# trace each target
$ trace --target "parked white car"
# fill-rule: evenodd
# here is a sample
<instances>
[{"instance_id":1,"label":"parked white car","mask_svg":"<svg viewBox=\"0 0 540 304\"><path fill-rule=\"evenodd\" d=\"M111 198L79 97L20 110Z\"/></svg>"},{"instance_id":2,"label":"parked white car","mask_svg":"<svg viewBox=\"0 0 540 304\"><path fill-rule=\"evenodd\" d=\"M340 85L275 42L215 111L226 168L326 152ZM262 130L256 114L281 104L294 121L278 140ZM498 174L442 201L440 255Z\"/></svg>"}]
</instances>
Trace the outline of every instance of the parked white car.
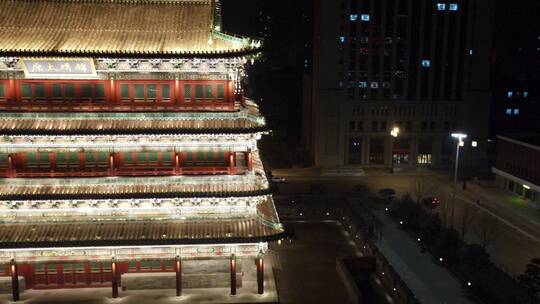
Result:
<instances>
[{"instance_id":1,"label":"parked white car","mask_svg":"<svg viewBox=\"0 0 540 304\"><path fill-rule=\"evenodd\" d=\"M273 176L272 178L271 176L271 181L275 183L283 183L287 180L283 177Z\"/></svg>"}]
</instances>

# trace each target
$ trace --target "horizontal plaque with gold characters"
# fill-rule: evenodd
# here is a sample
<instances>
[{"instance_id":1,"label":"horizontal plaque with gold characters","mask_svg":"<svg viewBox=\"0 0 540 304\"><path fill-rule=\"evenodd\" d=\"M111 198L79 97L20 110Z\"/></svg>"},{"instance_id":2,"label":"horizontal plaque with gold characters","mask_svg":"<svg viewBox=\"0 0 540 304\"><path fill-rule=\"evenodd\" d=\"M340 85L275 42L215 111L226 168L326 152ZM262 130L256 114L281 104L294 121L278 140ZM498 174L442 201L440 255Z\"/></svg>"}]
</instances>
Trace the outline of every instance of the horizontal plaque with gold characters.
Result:
<instances>
[{"instance_id":1,"label":"horizontal plaque with gold characters","mask_svg":"<svg viewBox=\"0 0 540 304\"><path fill-rule=\"evenodd\" d=\"M59 58L23 58L22 60L24 68L25 78L43 78L66 79L80 78L85 79L93 79L97 78L97 75L93 59L84 59L69 58L65 59Z\"/></svg>"}]
</instances>

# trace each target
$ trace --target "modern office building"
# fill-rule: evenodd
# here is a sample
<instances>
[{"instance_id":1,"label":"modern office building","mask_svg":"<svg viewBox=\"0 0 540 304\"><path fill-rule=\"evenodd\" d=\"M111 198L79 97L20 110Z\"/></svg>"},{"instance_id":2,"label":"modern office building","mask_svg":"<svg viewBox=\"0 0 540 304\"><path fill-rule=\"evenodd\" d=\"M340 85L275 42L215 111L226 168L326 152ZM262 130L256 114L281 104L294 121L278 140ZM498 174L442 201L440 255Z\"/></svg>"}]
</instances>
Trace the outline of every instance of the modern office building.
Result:
<instances>
[{"instance_id":1,"label":"modern office building","mask_svg":"<svg viewBox=\"0 0 540 304\"><path fill-rule=\"evenodd\" d=\"M496 165L491 169L496 176L497 185L501 188L514 193L535 203L540 207L540 135L497 135L497 158Z\"/></svg>"},{"instance_id":2,"label":"modern office building","mask_svg":"<svg viewBox=\"0 0 540 304\"><path fill-rule=\"evenodd\" d=\"M118 287L133 289L138 287L173 288L179 296L184 288L226 287L234 295L249 272L257 286L252 292L263 293L263 257L268 241L281 237L283 230L275 210L267 179L258 152L257 142L268 130L256 104L244 97L242 85L246 65L261 54L261 41L223 33L219 0L40 0L0 1L0 261L4 266L0 276L0 286L11 286L16 301L21 289L75 288L111 286L114 298L118 295Z\"/></svg>"},{"instance_id":3,"label":"modern office building","mask_svg":"<svg viewBox=\"0 0 540 304\"><path fill-rule=\"evenodd\" d=\"M449 134L458 131L469 134L462 165L481 165L485 160L490 98L489 80L494 14L494 1L488 0L451 1L421 0L356 0L326 1L318 0L315 5L314 20L314 46L313 73L305 76L303 119L303 142L309 150L317 166L333 166L354 165L388 167L392 165L408 167L441 167L453 165L456 144ZM396 138L389 134L395 127L399 127ZM471 141L476 142L476 147L472 148Z\"/></svg>"},{"instance_id":4,"label":"modern office building","mask_svg":"<svg viewBox=\"0 0 540 304\"><path fill-rule=\"evenodd\" d=\"M540 130L540 25L537 21L540 8L540 1L522 0L515 2L499 0L497 4L496 17L496 34L494 40L494 59L492 65L492 75L491 79L493 95L493 102L491 108L491 127L490 133L493 138L498 134L528 133Z\"/></svg>"}]
</instances>

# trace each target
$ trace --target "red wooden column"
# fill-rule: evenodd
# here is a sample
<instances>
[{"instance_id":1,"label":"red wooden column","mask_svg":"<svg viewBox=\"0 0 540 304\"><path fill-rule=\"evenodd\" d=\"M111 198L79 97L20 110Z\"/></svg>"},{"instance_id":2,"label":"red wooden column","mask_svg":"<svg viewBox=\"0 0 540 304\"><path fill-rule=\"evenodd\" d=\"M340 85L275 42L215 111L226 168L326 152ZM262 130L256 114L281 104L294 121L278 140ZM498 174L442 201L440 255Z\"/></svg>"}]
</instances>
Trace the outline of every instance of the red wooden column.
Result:
<instances>
[{"instance_id":1,"label":"red wooden column","mask_svg":"<svg viewBox=\"0 0 540 304\"><path fill-rule=\"evenodd\" d=\"M117 298L118 296L118 289L117 270L117 263L114 257L113 257L111 261L112 282L112 296L113 298Z\"/></svg>"},{"instance_id":2,"label":"red wooden column","mask_svg":"<svg viewBox=\"0 0 540 304\"><path fill-rule=\"evenodd\" d=\"M109 158L109 176L115 176L115 168L114 153L110 153Z\"/></svg>"},{"instance_id":3,"label":"red wooden column","mask_svg":"<svg viewBox=\"0 0 540 304\"><path fill-rule=\"evenodd\" d=\"M249 151L248 149L247 156L247 163L248 171L252 171L253 170L252 153L251 148Z\"/></svg>"},{"instance_id":4,"label":"red wooden column","mask_svg":"<svg viewBox=\"0 0 540 304\"><path fill-rule=\"evenodd\" d=\"M234 103L234 83L232 80L228 80L226 84L226 97L225 101L228 103Z\"/></svg>"},{"instance_id":5,"label":"red wooden column","mask_svg":"<svg viewBox=\"0 0 540 304\"><path fill-rule=\"evenodd\" d=\"M110 76L109 87L109 98L106 102L110 105L110 104L114 104L118 102L117 92L116 87L115 81L113 76Z\"/></svg>"},{"instance_id":6,"label":"red wooden column","mask_svg":"<svg viewBox=\"0 0 540 304\"><path fill-rule=\"evenodd\" d=\"M64 269L63 264L61 263L57 264L56 265L57 280L57 284L58 286L62 286L65 284Z\"/></svg>"},{"instance_id":7,"label":"red wooden column","mask_svg":"<svg viewBox=\"0 0 540 304\"><path fill-rule=\"evenodd\" d=\"M181 175L181 171L180 167L181 159L180 160L181 154L176 152L175 153L175 175Z\"/></svg>"},{"instance_id":8,"label":"red wooden column","mask_svg":"<svg viewBox=\"0 0 540 304\"><path fill-rule=\"evenodd\" d=\"M263 294L264 292L264 260L262 254L261 254L257 257L256 262L257 276L257 280L258 294Z\"/></svg>"},{"instance_id":9,"label":"red wooden column","mask_svg":"<svg viewBox=\"0 0 540 304\"><path fill-rule=\"evenodd\" d=\"M175 261L176 281L176 296L179 297L182 295L182 267L181 260L179 256L177 256Z\"/></svg>"},{"instance_id":10,"label":"red wooden column","mask_svg":"<svg viewBox=\"0 0 540 304\"><path fill-rule=\"evenodd\" d=\"M8 177L13 177L14 171L13 173L14 169L13 162L13 158L12 154L9 154L8 157Z\"/></svg>"},{"instance_id":11,"label":"red wooden column","mask_svg":"<svg viewBox=\"0 0 540 304\"><path fill-rule=\"evenodd\" d=\"M180 86L180 81L177 79L175 79L174 96L174 100L175 104L179 105L181 101Z\"/></svg>"},{"instance_id":12,"label":"red wooden column","mask_svg":"<svg viewBox=\"0 0 540 304\"><path fill-rule=\"evenodd\" d=\"M8 96L9 101L18 102L18 100L16 92L16 85L15 80L14 80L12 75L10 75L9 78L9 84L7 98Z\"/></svg>"},{"instance_id":13,"label":"red wooden column","mask_svg":"<svg viewBox=\"0 0 540 304\"><path fill-rule=\"evenodd\" d=\"M235 171L234 152L230 152L229 157L229 174L233 174L237 173Z\"/></svg>"},{"instance_id":14,"label":"red wooden column","mask_svg":"<svg viewBox=\"0 0 540 304\"><path fill-rule=\"evenodd\" d=\"M230 294L232 295L236 295L236 285L237 287L236 279L236 275L237 263L236 256L233 254L232 253L230 260L230 281L231 285L230 286Z\"/></svg>"},{"instance_id":15,"label":"red wooden column","mask_svg":"<svg viewBox=\"0 0 540 304\"><path fill-rule=\"evenodd\" d=\"M16 263L14 259L12 259L11 262L11 271L12 287L12 291L13 301L19 301L20 299L19 285L18 274L18 268Z\"/></svg>"}]
</instances>

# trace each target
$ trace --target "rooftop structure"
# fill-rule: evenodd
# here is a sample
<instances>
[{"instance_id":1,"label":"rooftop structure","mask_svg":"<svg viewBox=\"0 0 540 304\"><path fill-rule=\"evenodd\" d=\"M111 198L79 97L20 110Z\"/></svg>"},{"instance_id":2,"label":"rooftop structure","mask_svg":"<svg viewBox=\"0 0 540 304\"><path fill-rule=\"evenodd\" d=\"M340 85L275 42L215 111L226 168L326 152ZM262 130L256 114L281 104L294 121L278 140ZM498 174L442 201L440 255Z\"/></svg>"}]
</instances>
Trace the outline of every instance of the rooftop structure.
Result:
<instances>
[{"instance_id":1,"label":"rooftop structure","mask_svg":"<svg viewBox=\"0 0 540 304\"><path fill-rule=\"evenodd\" d=\"M19 288L61 288L111 286L115 298L124 274L147 273L146 280L156 273L170 273L179 296L183 287L229 286L233 295L242 284L242 267L253 267L245 259L256 259L258 293L264 293L263 258L268 242L280 238L284 231L275 210L264 168L259 156L257 141L269 131L256 103L245 98L242 87L245 66L258 57L262 46L259 40L223 33L221 27L221 6L218 0L86 0L11 0L0 3L0 260L5 266L0 279L10 279L15 301L19 298ZM183 273L182 266L189 259L189 266L200 270Z\"/></svg>"},{"instance_id":2,"label":"rooftop structure","mask_svg":"<svg viewBox=\"0 0 540 304\"><path fill-rule=\"evenodd\" d=\"M497 135L497 158L496 165L491 169L496 176L496 181L499 187L508 191L512 192L521 197L532 202L536 207L540 207L540 134L513 134L511 135Z\"/></svg>"}]
</instances>

